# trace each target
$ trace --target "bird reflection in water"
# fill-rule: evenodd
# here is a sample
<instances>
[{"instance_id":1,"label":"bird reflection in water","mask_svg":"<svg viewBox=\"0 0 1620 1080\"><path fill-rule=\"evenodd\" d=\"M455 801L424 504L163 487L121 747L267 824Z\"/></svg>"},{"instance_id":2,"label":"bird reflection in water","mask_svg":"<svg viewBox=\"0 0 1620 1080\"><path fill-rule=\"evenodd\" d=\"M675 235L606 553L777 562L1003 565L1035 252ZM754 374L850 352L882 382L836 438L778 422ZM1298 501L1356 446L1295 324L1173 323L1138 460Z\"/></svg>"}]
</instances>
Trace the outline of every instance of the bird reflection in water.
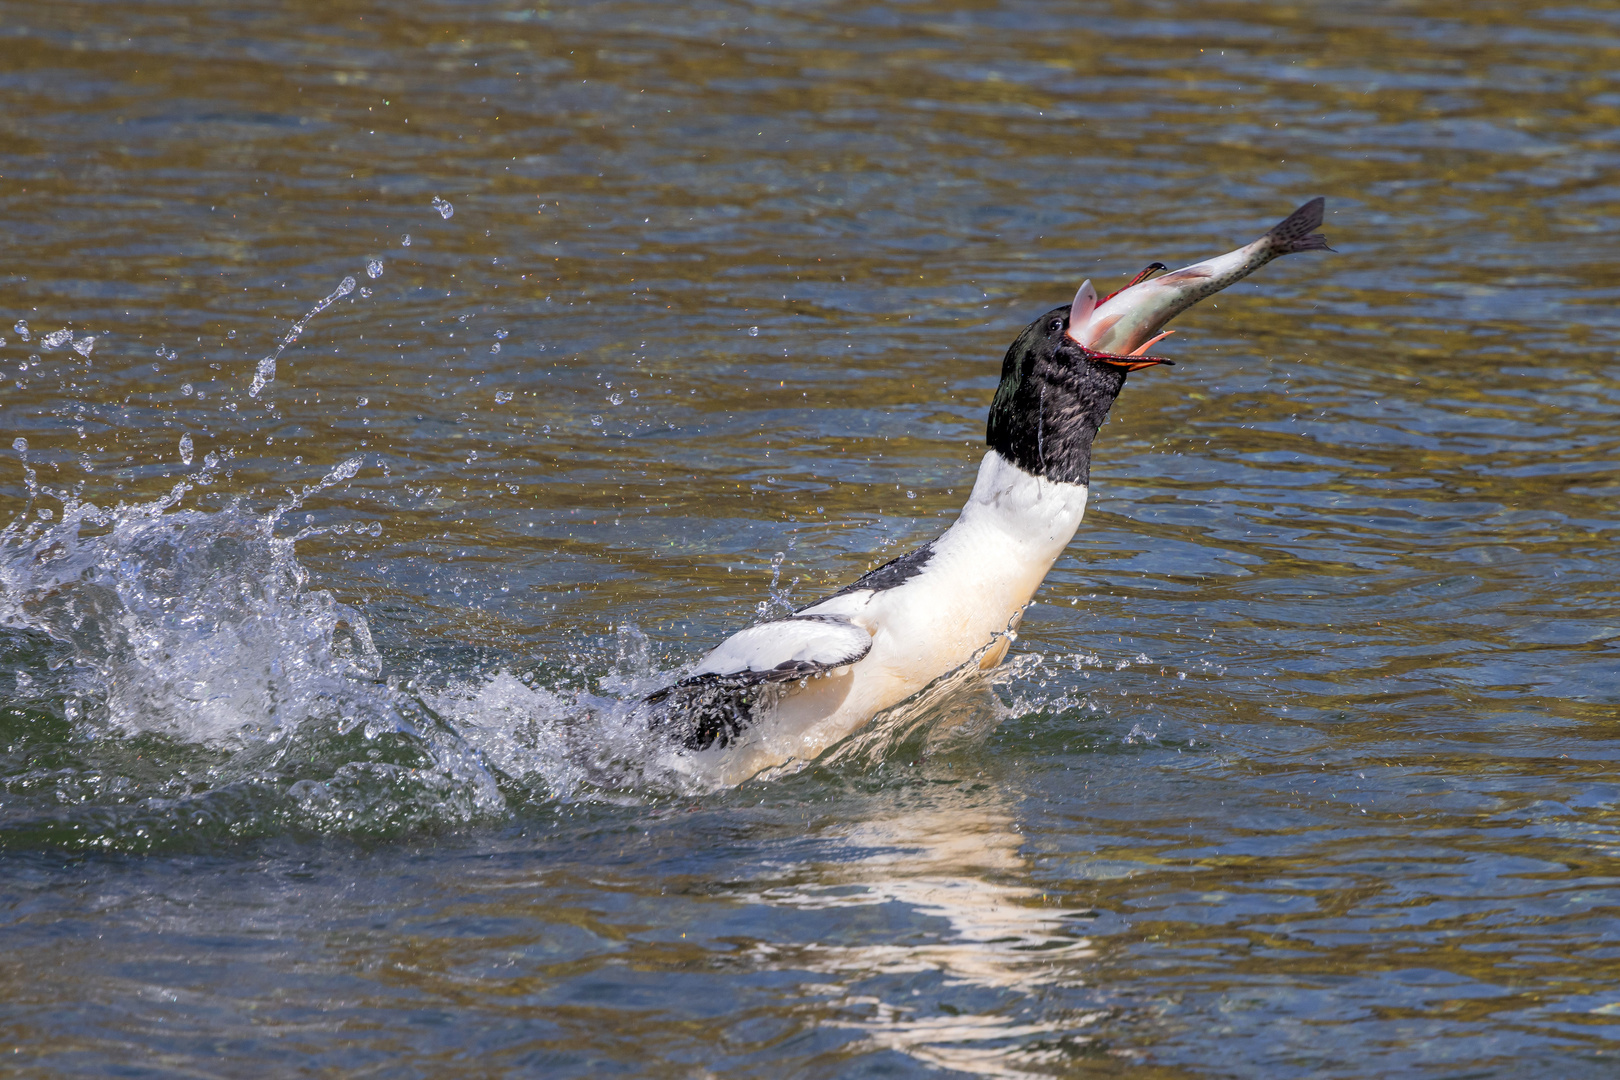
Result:
<instances>
[{"instance_id":1,"label":"bird reflection in water","mask_svg":"<svg viewBox=\"0 0 1620 1080\"><path fill-rule=\"evenodd\" d=\"M847 744L834 757L848 759L883 755L893 765L914 769L920 783L873 794L870 816L828 827L817 836L818 857L775 867L753 881L777 880L735 899L797 910L865 909L886 924L885 905L903 905L902 932L880 936L903 939L870 944L760 943L752 947L753 962L768 970L815 973L829 981L801 985L822 1025L852 1028L865 1033L864 1050L894 1050L925 1064L983 1076L1016 1077L1047 1075L1093 1040L1087 1032L1105 1012L1046 1008L1038 1001L1042 988L1082 984L1095 951L1070 913L1030 882L1033 866L1017 821L1015 792L979 771L970 745L983 739L1007 711L975 669L875 723L869 738ZM863 982L921 976L911 990L917 1006L897 1005L893 987L863 994ZM918 762L896 761L899 743L920 749ZM999 684L1014 674L1005 668L989 677ZM873 918L850 921L870 928Z\"/></svg>"}]
</instances>

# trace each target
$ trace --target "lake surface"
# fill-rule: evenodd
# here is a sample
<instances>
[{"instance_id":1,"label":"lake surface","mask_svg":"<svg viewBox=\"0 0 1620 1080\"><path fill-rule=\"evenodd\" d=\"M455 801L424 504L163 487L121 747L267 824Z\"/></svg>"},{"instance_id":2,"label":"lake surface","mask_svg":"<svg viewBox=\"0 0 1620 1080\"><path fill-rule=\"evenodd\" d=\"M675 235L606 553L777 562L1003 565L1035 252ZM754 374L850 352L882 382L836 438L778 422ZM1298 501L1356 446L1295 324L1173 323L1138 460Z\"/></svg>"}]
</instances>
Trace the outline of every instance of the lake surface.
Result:
<instances>
[{"instance_id":1,"label":"lake surface","mask_svg":"<svg viewBox=\"0 0 1620 1080\"><path fill-rule=\"evenodd\" d=\"M14 1076L1612 1077L1620 1066L1620 270L1620 19L1607 3L1099 3L91 4L0 2L0 953L0 1070ZM1092 278L1107 293L1154 259L1177 265L1233 249L1318 194L1336 253L1286 258L1177 320L1170 367L1135 374L1097 444L1090 513L996 674L940 687L796 773L705 792L657 769L625 710L733 629L812 601L945 528L970 488L1003 352L1021 326Z\"/></svg>"}]
</instances>

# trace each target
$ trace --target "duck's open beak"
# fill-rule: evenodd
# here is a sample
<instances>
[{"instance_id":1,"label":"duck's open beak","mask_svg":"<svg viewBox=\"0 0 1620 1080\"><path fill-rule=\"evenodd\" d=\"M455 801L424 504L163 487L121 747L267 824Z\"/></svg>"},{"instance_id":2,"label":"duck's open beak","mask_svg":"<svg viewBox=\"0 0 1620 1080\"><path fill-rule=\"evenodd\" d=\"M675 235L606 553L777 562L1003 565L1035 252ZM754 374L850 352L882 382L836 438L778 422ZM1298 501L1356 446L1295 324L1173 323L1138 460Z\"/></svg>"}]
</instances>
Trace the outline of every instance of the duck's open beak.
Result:
<instances>
[{"instance_id":1,"label":"duck's open beak","mask_svg":"<svg viewBox=\"0 0 1620 1080\"><path fill-rule=\"evenodd\" d=\"M1122 368L1129 372L1157 365L1174 365L1174 361L1164 357L1148 356L1135 356L1123 357L1112 354L1098 353L1088 350L1090 358L1099 362Z\"/></svg>"}]
</instances>

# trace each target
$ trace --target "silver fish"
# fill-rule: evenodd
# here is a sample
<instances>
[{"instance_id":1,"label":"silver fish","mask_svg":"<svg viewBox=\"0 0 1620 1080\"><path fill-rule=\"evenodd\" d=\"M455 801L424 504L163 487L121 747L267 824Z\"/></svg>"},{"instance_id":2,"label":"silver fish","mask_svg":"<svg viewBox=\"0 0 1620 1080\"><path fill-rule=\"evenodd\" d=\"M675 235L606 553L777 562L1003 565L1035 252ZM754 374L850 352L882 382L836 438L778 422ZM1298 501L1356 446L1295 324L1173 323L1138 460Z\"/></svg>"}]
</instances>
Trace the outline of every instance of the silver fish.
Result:
<instances>
[{"instance_id":1,"label":"silver fish","mask_svg":"<svg viewBox=\"0 0 1620 1080\"><path fill-rule=\"evenodd\" d=\"M1241 248L1155 278L1150 275L1164 266L1155 262L1126 287L1100 301L1089 280L1082 285L1071 308L1068 335L1088 350L1115 358L1139 356L1170 332L1160 332L1166 323L1201 300L1237 282L1283 254L1330 249L1323 235L1313 231L1322 225L1325 201L1320 197L1307 202L1257 240Z\"/></svg>"}]
</instances>

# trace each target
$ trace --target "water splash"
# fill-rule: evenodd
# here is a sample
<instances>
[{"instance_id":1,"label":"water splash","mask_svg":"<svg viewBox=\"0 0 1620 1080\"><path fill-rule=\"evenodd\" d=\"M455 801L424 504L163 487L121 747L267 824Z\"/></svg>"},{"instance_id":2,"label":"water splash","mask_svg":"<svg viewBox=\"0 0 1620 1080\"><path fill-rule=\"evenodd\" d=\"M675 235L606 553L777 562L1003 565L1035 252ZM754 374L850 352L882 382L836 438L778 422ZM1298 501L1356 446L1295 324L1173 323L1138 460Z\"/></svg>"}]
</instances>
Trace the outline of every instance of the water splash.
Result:
<instances>
[{"instance_id":1,"label":"water splash","mask_svg":"<svg viewBox=\"0 0 1620 1080\"><path fill-rule=\"evenodd\" d=\"M44 740L60 763L47 781L0 772L0 796L10 789L0 847L39 844L137 849L296 831L376 833L434 827L509 814L513 805L582 797L621 801L692 789L636 708L644 694L674 677L656 665L646 638L632 626L621 628L615 661L595 692L577 688L593 681L587 666L564 674L574 689L552 689L530 676L439 673L420 654L391 669L361 611L311 583L294 547L324 532L349 529L310 523L290 537L282 524L312 496L357 476L365 459L353 456L264 513L236 501L215 513L181 507L185 495L230 459L210 452L199 470L153 501L104 508L40 486L29 469L30 506L0 532L0 650L33 695L9 695L0 714L0 747ZM23 698L50 723L14 728ZM46 498L61 502L60 515L35 503Z\"/></svg>"},{"instance_id":2,"label":"water splash","mask_svg":"<svg viewBox=\"0 0 1620 1080\"><path fill-rule=\"evenodd\" d=\"M796 545L797 536L790 536L787 546L787 550L774 553L771 562L771 577L767 590L767 596L756 605L756 616L761 620L769 620L776 613L775 617L783 617L793 614L796 608L791 595L801 579L797 576L793 577L785 588L779 586L782 567L788 555Z\"/></svg>"},{"instance_id":3,"label":"water splash","mask_svg":"<svg viewBox=\"0 0 1620 1080\"><path fill-rule=\"evenodd\" d=\"M454 207L450 202L435 195L432 199L431 206L438 211L442 218L447 219L451 218L454 213Z\"/></svg>"},{"instance_id":4,"label":"water splash","mask_svg":"<svg viewBox=\"0 0 1620 1080\"><path fill-rule=\"evenodd\" d=\"M293 553L299 536L277 535L280 520L306 497L355 476L362 459L352 458L268 513L252 513L239 500L214 513L177 508L184 495L225 461L211 452L204 467L155 501L104 509L30 482L31 503L45 496L61 501L61 518L47 508L15 518L0 534L0 647L28 684L43 688L26 714L40 719L16 730L16 697L0 715L12 739L46 738L58 763L52 777L16 787L17 775L0 776L0 790L10 790L0 849L17 843L130 848L296 830L376 832L487 817L505 809L496 778L454 730L383 674L384 663L362 613L315 587Z\"/></svg>"},{"instance_id":5,"label":"water splash","mask_svg":"<svg viewBox=\"0 0 1620 1080\"><path fill-rule=\"evenodd\" d=\"M374 280L380 277L384 271L384 267L382 262L374 259L368 262L366 268L366 273L369 278Z\"/></svg>"},{"instance_id":6,"label":"water splash","mask_svg":"<svg viewBox=\"0 0 1620 1080\"><path fill-rule=\"evenodd\" d=\"M279 358L290 345L297 340L311 319L339 299L353 292L357 284L354 277L346 276L332 293L322 299L301 319L297 321L279 343L273 352L258 362L249 390L249 397L257 398L266 385L275 378Z\"/></svg>"},{"instance_id":7,"label":"water splash","mask_svg":"<svg viewBox=\"0 0 1620 1080\"><path fill-rule=\"evenodd\" d=\"M364 612L312 584L295 547L325 532L378 535L382 528L317 524L309 519L290 536L289 515L316 494L357 477L366 459L353 455L265 512L236 501L213 513L181 506L188 492L213 481L232 455L208 452L199 469L150 502L102 508L40 485L18 438L30 495L27 507L0 534L0 674L22 686L0 710L0 746L22 747L23 762L47 750L57 763L47 776L31 766L0 773L8 813L0 825L0 845L136 848L299 832L394 833L508 816L518 807L574 800L641 802L714 789L722 784L650 728L641 700L681 676L633 623L620 626L607 656L587 653L545 676L513 667L442 671L423 649L386 658ZM1032 706L999 690L1039 669L1041 657L1022 657L985 676L972 664L876 720L821 763L865 771L895 753L938 752L981 740L1002 720ZM784 551L774 559L770 602L787 605L790 589L779 590ZM197 451L188 432L180 446L188 466Z\"/></svg>"},{"instance_id":8,"label":"water splash","mask_svg":"<svg viewBox=\"0 0 1620 1080\"><path fill-rule=\"evenodd\" d=\"M306 485L288 500L278 504L270 516L272 524L287 513L298 508L313 495L352 478L356 475L364 463L364 455L357 455L344 461L330 471L314 484ZM299 536L315 535L318 530L307 530Z\"/></svg>"}]
</instances>

